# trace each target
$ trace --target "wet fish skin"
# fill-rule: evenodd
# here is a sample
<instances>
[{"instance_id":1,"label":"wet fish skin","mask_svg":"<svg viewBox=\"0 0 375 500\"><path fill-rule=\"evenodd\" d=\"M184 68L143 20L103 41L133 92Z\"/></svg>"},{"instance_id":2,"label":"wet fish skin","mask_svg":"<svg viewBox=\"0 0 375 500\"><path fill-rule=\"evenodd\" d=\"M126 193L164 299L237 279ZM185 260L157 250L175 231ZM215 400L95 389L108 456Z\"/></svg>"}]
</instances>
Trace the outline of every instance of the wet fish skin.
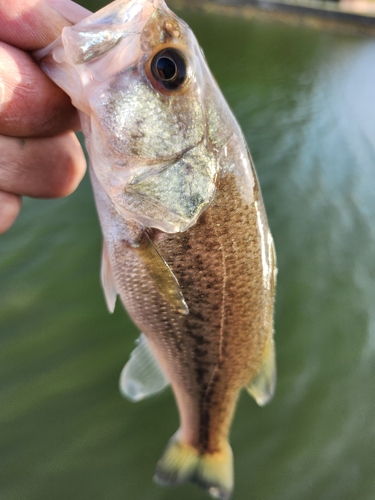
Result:
<instances>
[{"instance_id":1,"label":"wet fish skin","mask_svg":"<svg viewBox=\"0 0 375 500\"><path fill-rule=\"evenodd\" d=\"M232 456L227 436L241 388L246 387L259 404L265 404L273 395L275 384L273 333L273 312L276 272L275 254L255 171L241 132L209 71L200 49L190 29L170 11L162 0L118 0L74 27L65 29L61 38L40 55L42 67L52 79L71 95L74 104L79 108L91 162L91 176L104 239L103 282L109 306L112 310L117 292L134 322L146 336L148 345L171 384L179 409L181 424L157 466L155 479L162 484L176 484L187 481L199 483L215 498L229 499L233 488ZM150 75L149 60L164 47L178 48L188 63L188 82L175 92L162 90Z\"/></svg>"}]
</instances>

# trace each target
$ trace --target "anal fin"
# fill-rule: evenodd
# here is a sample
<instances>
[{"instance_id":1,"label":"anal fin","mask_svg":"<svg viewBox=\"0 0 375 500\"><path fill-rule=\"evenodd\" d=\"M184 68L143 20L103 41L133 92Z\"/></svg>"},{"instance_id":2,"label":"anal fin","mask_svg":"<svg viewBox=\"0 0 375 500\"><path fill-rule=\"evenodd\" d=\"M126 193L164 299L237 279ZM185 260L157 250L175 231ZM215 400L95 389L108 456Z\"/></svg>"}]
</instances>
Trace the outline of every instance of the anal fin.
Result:
<instances>
[{"instance_id":1,"label":"anal fin","mask_svg":"<svg viewBox=\"0 0 375 500\"><path fill-rule=\"evenodd\" d=\"M158 250L147 233L145 232L145 237L139 246L134 249L145 266L152 281L160 293L169 304L181 314L188 314L189 310L184 298L178 281L170 267Z\"/></svg>"},{"instance_id":2,"label":"anal fin","mask_svg":"<svg viewBox=\"0 0 375 500\"><path fill-rule=\"evenodd\" d=\"M254 398L258 405L263 406L270 402L275 393L276 383L276 367L275 344L272 336L267 343L264 354L263 360L260 368L258 372L250 382L246 388L248 393Z\"/></svg>"},{"instance_id":3,"label":"anal fin","mask_svg":"<svg viewBox=\"0 0 375 500\"><path fill-rule=\"evenodd\" d=\"M103 241L102 253L101 272L101 281L104 292L105 297L107 306L110 313L113 313L115 307L117 292L115 284L112 270L109 258L107 247L105 241Z\"/></svg>"},{"instance_id":4,"label":"anal fin","mask_svg":"<svg viewBox=\"0 0 375 500\"><path fill-rule=\"evenodd\" d=\"M169 382L159 365L159 364L151 350L147 338L142 333L137 341L137 346L131 354L129 359L122 371L120 378L120 390L123 396L132 401L136 402L153 395L161 391L168 386Z\"/></svg>"}]
</instances>

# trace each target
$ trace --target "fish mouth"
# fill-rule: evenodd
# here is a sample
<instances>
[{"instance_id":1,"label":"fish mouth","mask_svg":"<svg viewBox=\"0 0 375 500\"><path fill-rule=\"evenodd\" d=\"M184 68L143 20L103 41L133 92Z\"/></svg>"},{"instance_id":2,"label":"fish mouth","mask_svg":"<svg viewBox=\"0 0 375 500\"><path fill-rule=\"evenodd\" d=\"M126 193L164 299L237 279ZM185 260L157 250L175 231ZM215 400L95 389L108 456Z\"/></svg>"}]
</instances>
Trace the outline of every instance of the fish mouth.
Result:
<instances>
[{"instance_id":1,"label":"fish mouth","mask_svg":"<svg viewBox=\"0 0 375 500\"><path fill-rule=\"evenodd\" d=\"M149 168L131 177L122 194L122 201L126 206L126 210L135 213L143 219L147 219L148 223L151 227L156 227L167 232L177 232L186 230L194 224L202 213L212 201L216 188L215 184L218 168L217 158L205 145L203 139L196 144L187 148L167 161L158 164L156 168Z\"/></svg>"}]
</instances>

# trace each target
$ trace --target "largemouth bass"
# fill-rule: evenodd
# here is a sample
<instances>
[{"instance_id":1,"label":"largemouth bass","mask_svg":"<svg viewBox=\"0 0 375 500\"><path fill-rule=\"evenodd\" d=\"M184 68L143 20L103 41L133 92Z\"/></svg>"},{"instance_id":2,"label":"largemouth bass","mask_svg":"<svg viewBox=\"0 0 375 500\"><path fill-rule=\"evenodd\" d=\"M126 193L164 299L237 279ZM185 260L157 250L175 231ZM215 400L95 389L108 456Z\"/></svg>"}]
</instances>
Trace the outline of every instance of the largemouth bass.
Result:
<instances>
[{"instance_id":1,"label":"largemouth bass","mask_svg":"<svg viewBox=\"0 0 375 500\"><path fill-rule=\"evenodd\" d=\"M233 467L228 435L239 392L245 387L261 406L273 397L276 379L273 320L276 267L274 248L254 167L242 133L209 70L201 50L190 28L168 8L163 0L118 0L73 26L64 28L60 38L37 54L41 66L51 79L69 94L79 111L91 163L91 177L103 235L102 282L109 310L113 311L118 294L131 317L143 333L121 375L120 387L124 395L135 401L156 393L170 383L178 405L181 426L170 441L156 468L155 478L158 483L169 485L190 481L202 485L214 498L229 499L233 489Z\"/></svg>"}]
</instances>

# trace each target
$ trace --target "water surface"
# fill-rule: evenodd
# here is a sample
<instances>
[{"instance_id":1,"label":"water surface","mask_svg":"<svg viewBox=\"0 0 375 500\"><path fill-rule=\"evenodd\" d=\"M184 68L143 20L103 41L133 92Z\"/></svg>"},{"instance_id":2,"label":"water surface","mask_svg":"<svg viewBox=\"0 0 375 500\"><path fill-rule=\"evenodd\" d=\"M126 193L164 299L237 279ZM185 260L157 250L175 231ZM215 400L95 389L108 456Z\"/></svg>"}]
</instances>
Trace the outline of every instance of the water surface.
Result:
<instances>
[{"instance_id":1,"label":"water surface","mask_svg":"<svg viewBox=\"0 0 375 500\"><path fill-rule=\"evenodd\" d=\"M278 358L278 387L274 402L262 409L243 393L233 425L232 443L235 456L236 484L234 500L369 500L375 498L375 386L375 98L375 40L334 34L281 25L181 11L198 36L214 74L245 132L256 164L277 249L279 272L275 329ZM26 200L19 221L0 241L0 500L122 500L202 500L208 497L192 485L166 490L151 483L154 465L179 422L171 392L135 405L122 399L117 388L119 375L138 333L118 303L114 316L107 313L99 282L101 238L88 179L67 200L49 201Z\"/></svg>"}]
</instances>

